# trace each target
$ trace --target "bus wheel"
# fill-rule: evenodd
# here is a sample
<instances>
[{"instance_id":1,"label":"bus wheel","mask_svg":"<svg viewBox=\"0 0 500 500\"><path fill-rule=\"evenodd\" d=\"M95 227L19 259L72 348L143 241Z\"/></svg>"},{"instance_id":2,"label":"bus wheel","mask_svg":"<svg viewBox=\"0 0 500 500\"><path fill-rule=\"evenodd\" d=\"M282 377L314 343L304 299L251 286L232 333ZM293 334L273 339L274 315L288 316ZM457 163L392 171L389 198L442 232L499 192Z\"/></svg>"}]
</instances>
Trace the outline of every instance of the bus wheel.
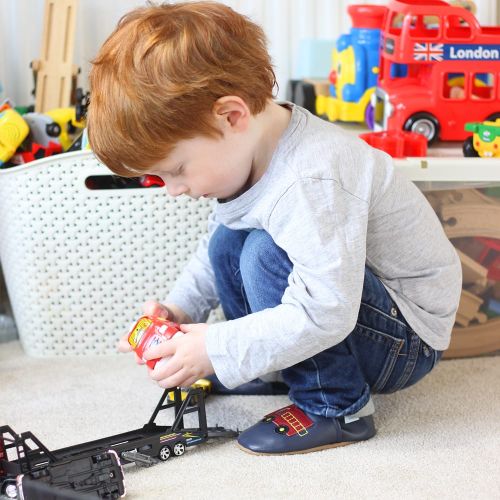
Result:
<instances>
[{"instance_id":1,"label":"bus wheel","mask_svg":"<svg viewBox=\"0 0 500 500\"><path fill-rule=\"evenodd\" d=\"M478 153L475 149L473 145L473 137L471 136L466 139L463 144L463 153L465 157L479 157Z\"/></svg>"},{"instance_id":2,"label":"bus wheel","mask_svg":"<svg viewBox=\"0 0 500 500\"><path fill-rule=\"evenodd\" d=\"M439 133L439 123L437 119L431 114L422 112L423 113L417 113L413 115L405 122L404 126L404 130L413 132L418 133L425 136L429 144L433 143L438 137Z\"/></svg>"},{"instance_id":3,"label":"bus wheel","mask_svg":"<svg viewBox=\"0 0 500 500\"><path fill-rule=\"evenodd\" d=\"M165 445L160 449L159 453L158 457L159 455L160 460L165 461L169 459L171 455L171 451L169 447L170 446Z\"/></svg>"},{"instance_id":4,"label":"bus wheel","mask_svg":"<svg viewBox=\"0 0 500 500\"><path fill-rule=\"evenodd\" d=\"M500 119L500 115L499 111L488 116L485 121L490 121L494 122L498 119Z\"/></svg>"}]
</instances>

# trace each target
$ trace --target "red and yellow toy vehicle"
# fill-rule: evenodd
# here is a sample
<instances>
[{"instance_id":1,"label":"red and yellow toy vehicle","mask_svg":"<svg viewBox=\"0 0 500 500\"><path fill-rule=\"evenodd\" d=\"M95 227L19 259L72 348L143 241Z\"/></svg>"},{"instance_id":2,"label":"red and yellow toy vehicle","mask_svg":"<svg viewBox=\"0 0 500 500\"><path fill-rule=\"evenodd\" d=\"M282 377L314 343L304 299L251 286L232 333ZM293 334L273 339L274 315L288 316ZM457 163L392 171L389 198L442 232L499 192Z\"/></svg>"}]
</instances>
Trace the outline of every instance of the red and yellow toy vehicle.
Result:
<instances>
[{"instance_id":1,"label":"red and yellow toy vehicle","mask_svg":"<svg viewBox=\"0 0 500 500\"><path fill-rule=\"evenodd\" d=\"M155 359L147 361L143 357L145 352L150 348L172 338L177 334L182 333L178 324L161 317L143 316L136 323L132 329L128 337L128 342L139 357L144 360L152 370L160 359Z\"/></svg>"}]
</instances>

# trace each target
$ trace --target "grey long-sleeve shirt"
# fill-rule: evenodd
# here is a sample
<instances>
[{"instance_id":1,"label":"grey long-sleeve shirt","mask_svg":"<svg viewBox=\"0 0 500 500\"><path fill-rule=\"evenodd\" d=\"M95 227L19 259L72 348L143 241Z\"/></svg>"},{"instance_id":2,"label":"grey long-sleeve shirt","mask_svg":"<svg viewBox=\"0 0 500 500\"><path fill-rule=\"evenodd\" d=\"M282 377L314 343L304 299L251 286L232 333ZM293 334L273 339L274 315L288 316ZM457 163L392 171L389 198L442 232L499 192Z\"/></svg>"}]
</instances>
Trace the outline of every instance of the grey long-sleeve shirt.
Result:
<instances>
[{"instance_id":1,"label":"grey long-sleeve shirt","mask_svg":"<svg viewBox=\"0 0 500 500\"><path fill-rule=\"evenodd\" d=\"M403 175L395 171L390 156L347 134L338 127L314 116L298 106L293 106L291 120L276 149L267 170L258 182L236 199L216 205L207 233L167 299L178 305L197 322L205 321L210 310L218 304L213 275L206 250L210 236L219 223L233 229L263 228L289 256L293 269L280 305L239 319L210 325L206 339L208 355L221 382L231 388L262 375L291 366L340 342L354 329L360 305L365 263L378 276L414 331L433 348L444 350L448 346L461 291L461 266L455 250L446 237L437 217L421 192Z\"/></svg>"}]
</instances>

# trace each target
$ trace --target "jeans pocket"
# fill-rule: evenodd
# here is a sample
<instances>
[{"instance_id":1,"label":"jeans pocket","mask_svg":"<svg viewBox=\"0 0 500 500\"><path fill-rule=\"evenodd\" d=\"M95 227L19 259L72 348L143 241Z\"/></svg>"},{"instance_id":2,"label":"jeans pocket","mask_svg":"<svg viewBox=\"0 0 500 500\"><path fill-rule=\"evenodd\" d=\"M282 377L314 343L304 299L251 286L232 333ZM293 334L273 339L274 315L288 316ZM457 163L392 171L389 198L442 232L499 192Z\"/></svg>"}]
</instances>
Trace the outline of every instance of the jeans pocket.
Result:
<instances>
[{"instance_id":1,"label":"jeans pocket","mask_svg":"<svg viewBox=\"0 0 500 500\"><path fill-rule=\"evenodd\" d=\"M434 349L425 342L419 338L417 334L413 332L411 340L409 343L409 352L407 358L406 365L403 370L400 378L388 392L393 392L410 387L418 382L433 370L441 357L442 351L438 351Z\"/></svg>"},{"instance_id":2,"label":"jeans pocket","mask_svg":"<svg viewBox=\"0 0 500 500\"><path fill-rule=\"evenodd\" d=\"M374 393L383 391L384 387L392 373L400 352L402 350L405 340L358 323L352 334L356 357L367 382Z\"/></svg>"}]
</instances>

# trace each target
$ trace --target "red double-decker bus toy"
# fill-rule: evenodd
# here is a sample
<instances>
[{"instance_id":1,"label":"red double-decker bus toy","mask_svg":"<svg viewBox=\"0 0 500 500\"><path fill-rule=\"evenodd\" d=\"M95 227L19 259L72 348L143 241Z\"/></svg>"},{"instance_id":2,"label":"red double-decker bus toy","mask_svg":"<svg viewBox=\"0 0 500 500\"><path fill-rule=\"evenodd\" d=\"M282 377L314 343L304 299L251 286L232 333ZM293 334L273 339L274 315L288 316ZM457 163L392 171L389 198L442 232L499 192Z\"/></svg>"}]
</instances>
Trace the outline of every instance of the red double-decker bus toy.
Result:
<instances>
[{"instance_id":1,"label":"red double-decker bus toy","mask_svg":"<svg viewBox=\"0 0 500 500\"><path fill-rule=\"evenodd\" d=\"M146 351L151 347L170 339L178 333L182 333L178 324L161 317L143 316L136 323L132 329L128 337L128 342L139 357L144 360L149 368L154 369L155 365L161 358L154 359L146 361L143 356Z\"/></svg>"}]
</instances>

